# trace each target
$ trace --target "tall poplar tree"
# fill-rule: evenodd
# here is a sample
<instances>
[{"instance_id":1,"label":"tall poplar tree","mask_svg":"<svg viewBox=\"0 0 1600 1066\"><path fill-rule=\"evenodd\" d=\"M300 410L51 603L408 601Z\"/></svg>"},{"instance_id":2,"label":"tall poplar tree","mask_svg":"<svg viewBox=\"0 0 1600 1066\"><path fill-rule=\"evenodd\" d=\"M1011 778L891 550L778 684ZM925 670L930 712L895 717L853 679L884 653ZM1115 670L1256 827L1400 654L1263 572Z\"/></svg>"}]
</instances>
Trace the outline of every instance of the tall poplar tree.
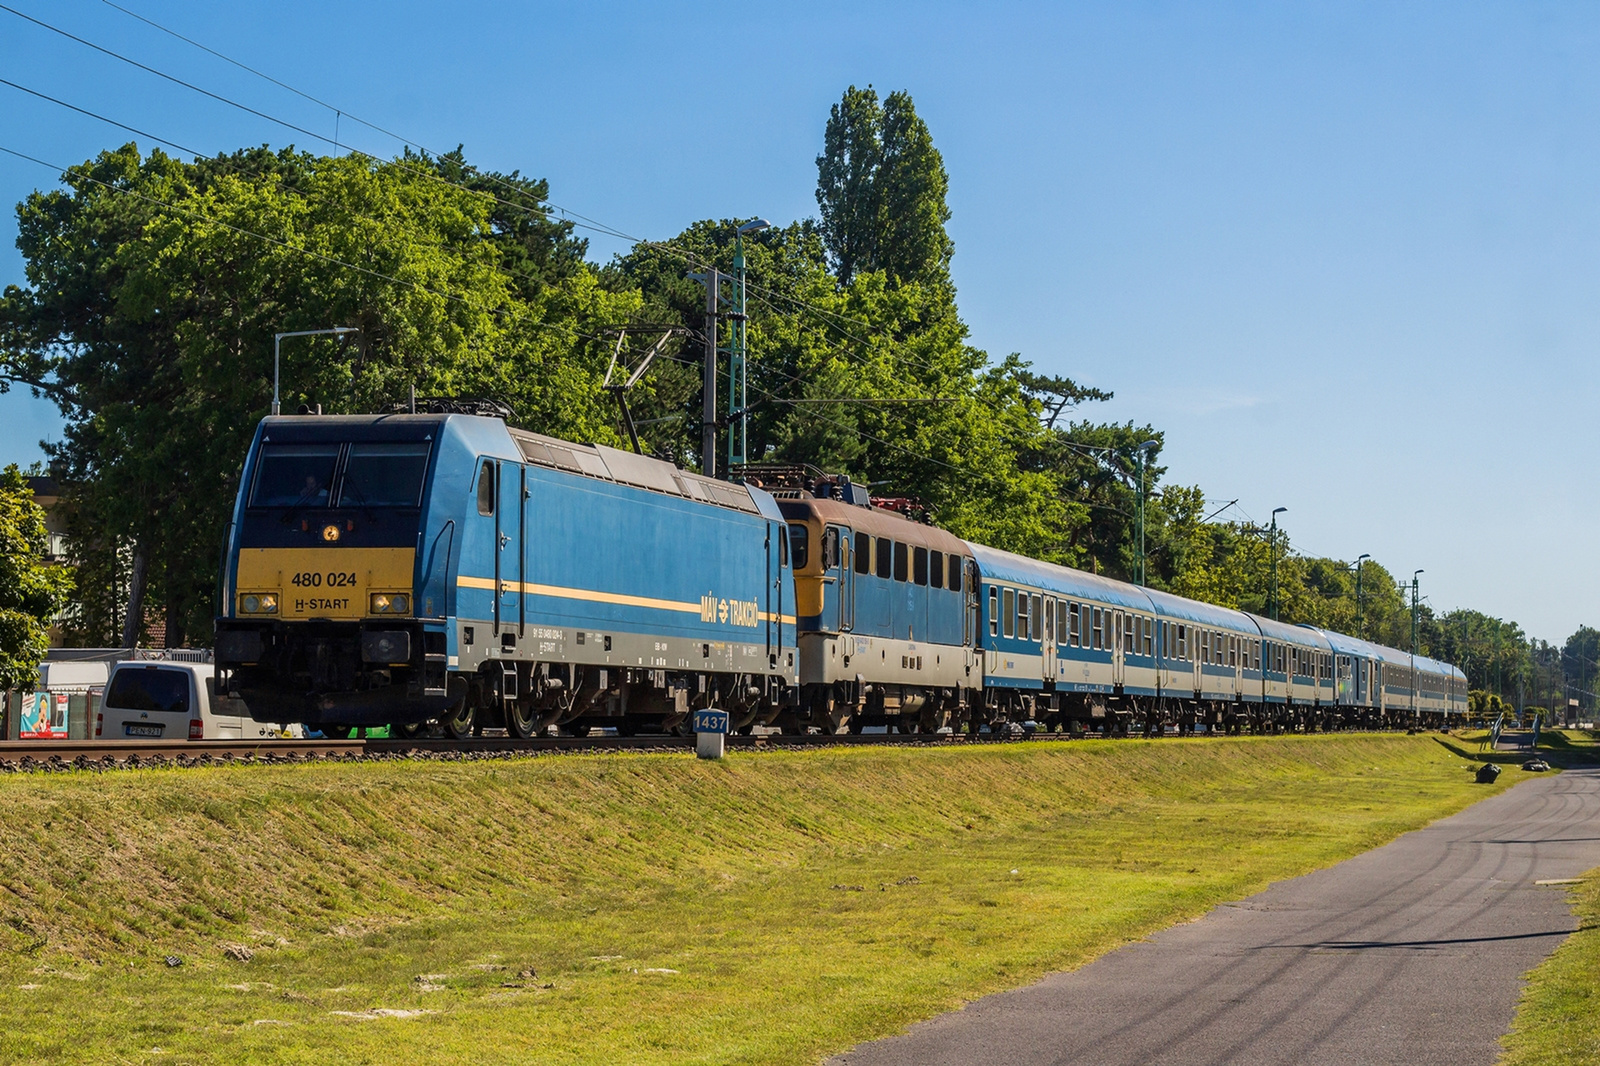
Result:
<instances>
[{"instance_id":1,"label":"tall poplar tree","mask_svg":"<svg viewBox=\"0 0 1600 1066\"><path fill-rule=\"evenodd\" d=\"M865 90L851 86L832 110L825 130L823 154L817 158L820 229L839 284L847 287L858 272L883 271L892 282L936 283L947 280L953 245L944 227L951 216L947 203L948 178L927 126L917 114L909 93L896 90L881 103L870 84Z\"/></svg>"}]
</instances>

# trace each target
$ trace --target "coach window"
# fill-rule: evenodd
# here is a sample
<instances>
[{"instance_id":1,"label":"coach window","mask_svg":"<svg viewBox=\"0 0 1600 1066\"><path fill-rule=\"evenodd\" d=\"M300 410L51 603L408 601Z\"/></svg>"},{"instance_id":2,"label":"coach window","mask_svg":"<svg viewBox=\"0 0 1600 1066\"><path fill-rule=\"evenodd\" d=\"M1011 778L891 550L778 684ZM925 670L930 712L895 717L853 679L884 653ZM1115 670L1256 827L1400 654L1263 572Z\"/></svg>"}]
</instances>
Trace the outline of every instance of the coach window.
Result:
<instances>
[{"instance_id":1,"label":"coach window","mask_svg":"<svg viewBox=\"0 0 1600 1066\"><path fill-rule=\"evenodd\" d=\"M790 525L790 543L792 551L793 569L797 571L804 570L808 564L809 556L809 535L807 527L799 524Z\"/></svg>"},{"instance_id":2,"label":"coach window","mask_svg":"<svg viewBox=\"0 0 1600 1066\"><path fill-rule=\"evenodd\" d=\"M988 592L989 635L994 636L999 636L999 614L997 589L991 585Z\"/></svg>"},{"instance_id":3,"label":"coach window","mask_svg":"<svg viewBox=\"0 0 1600 1066\"><path fill-rule=\"evenodd\" d=\"M1104 650L1109 642L1106 638L1106 612L1101 607L1095 606L1092 610L1092 637L1094 650Z\"/></svg>"},{"instance_id":4,"label":"coach window","mask_svg":"<svg viewBox=\"0 0 1600 1066\"><path fill-rule=\"evenodd\" d=\"M928 586L928 550L924 547L918 546L913 549L912 556L913 563L912 570L912 581L919 586Z\"/></svg>"},{"instance_id":5,"label":"coach window","mask_svg":"<svg viewBox=\"0 0 1600 1066\"><path fill-rule=\"evenodd\" d=\"M1017 599L1017 624L1016 635L1018 639L1025 640L1030 639L1029 614L1029 595L1024 592L1019 592Z\"/></svg>"},{"instance_id":6,"label":"coach window","mask_svg":"<svg viewBox=\"0 0 1600 1066\"><path fill-rule=\"evenodd\" d=\"M1188 627L1181 623L1177 625L1177 659L1184 661L1188 661Z\"/></svg>"},{"instance_id":7,"label":"coach window","mask_svg":"<svg viewBox=\"0 0 1600 1066\"><path fill-rule=\"evenodd\" d=\"M909 578L910 574L908 546L902 542L895 541L892 548L893 556L893 579L905 583Z\"/></svg>"},{"instance_id":8,"label":"coach window","mask_svg":"<svg viewBox=\"0 0 1600 1066\"><path fill-rule=\"evenodd\" d=\"M1004 636L1009 637L1015 636L1016 606L1016 600L1015 589L1005 588L1003 594L1003 600L1002 617L1004 621Z\"/></svg>"},{"instance_id":9,"label":"coach window","mask_svg":"<svg viewBox=\"0 0 1600 1066\"><path fill-rule=\"evenodd\" d=\"M1080 605L1076 603L1069 603L1067 608L1068 634L1069 645L1073 647L1079 647L1081 643Z\"/></svg>"},{"instance_id":10,"label":"coach window","mask_svg":"<svg viewBox=\"0 0 1600 1066\"><path fill-rule=\"evenodd\" d=\"M948 573L947 588L953 592L960 592L962 588L962 557L953 554L948 557Z\"/></svg>"},{"instance_id":11,"label":"coach window","mask_svg":"<svg viewBox=\"0 0 1600 1066\"><path fill-rule=\"evenodd\" d=\"M891 578L892 568L893 551L890 539L877 537L875 546L876 556L876 577L887 579Z\"/></svg>"},{"instance_id":12,"label":"coach window","mask_svg":"<svg viewBox=\"0 0 1600 1066\"><path fill-rule=\"evenodd\" d=\"M868 534L858 532L855 536L854 565L856 574L869 575L872 570L872 537Z\"/></svg>"},{"instance_id":13,"label":"coach window","mask_svg":"<svg viewBox=\"0 0 1600 1066\"><path fill-rule=\"evenodd\" d=\"M928 573L930 587L937 589L943 589L945 582L945 558L943 553L939 551L932 551L929 556Z\"/></svg>"},{"instance_id":14,"label":"coach window","mask_svg":"<svg viewBox=\"0 0 1600 1066\"><path fill-rule=\"evenodd\" d=\"M479 515L490 515L494 514L495 494L494 480L495 468L492 460L485 460L482 465L477 485L477 507Z\"/></svg>"},{"instance_id":15,"label":"coach window","mask_svg":"<svg viewBox=\"0 0 1600 1066\"><path fill-rule=\"evenodd\" d=\"M1144 654L1147 657L1154 657L1154 646L1155 638L1154 633L1155 619L1145 618L1145 629L1143 642Z\"/></svg>"},{"instance_id":16,"label":"coach window","mask_svg":"<svg viewBox=\"0 0 1600 1066\"><path fill-rule=\"evenodd\" d=\"M1058 599L1055 603L1056 627L1056 638L1058 645L1068 643L1067 601Z\"/></svg>"},{"instance_id":17,"label":"coach window","mask_svg":"<svg viewBox=\"0 0 1600 1066\"><path fill-rule=\"evenodd\" d=\"M1031 599L1030 626L1030 638L1035 642L1040 642L1043 637L1043 623L1042 614L1043 608L1042 597L1038 594L1032 594Z\"/></svg>"},{"instance_id":18,"label":"coach window","mask_svg":"<svg viewBox=\"0 0 1600 1066\"><path fill-rule=\"evenodd\" d=\"M1055 608L1053 599L1047 598L1043 601L1043 616L1044 630L1043 637L1046 642L1054 642L1056 638L1055 621Z\"/></svg>"}]
</instances>

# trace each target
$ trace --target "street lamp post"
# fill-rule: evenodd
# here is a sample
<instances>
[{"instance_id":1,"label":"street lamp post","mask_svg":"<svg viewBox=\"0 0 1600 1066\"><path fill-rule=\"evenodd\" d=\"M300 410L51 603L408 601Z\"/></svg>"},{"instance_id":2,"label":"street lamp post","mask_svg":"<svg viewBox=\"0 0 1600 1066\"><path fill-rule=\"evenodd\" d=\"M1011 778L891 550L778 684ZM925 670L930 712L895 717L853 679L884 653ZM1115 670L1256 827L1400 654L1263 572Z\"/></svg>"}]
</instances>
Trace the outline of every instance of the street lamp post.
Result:
<instances>
[{"instance_id":1,"label":"street lamp post","mask_svg":"<svg viewBox=\"0 0 1600 1066\"><path fill-rule=\"evenodd\" d=\"M1277 557L1278 553L1276 540L1277 524L1277 515L1287 511L1287 507L1279 507L1273 510L1271 518L1270 544L1271 550L1271 615L1274 621L1278 620L1279 609L1278 595Z\"/></svg>"},{"instance_id":2,"label":"street lamp post","mask_svg":"<svg viewBox=\"0 0 1600 1066\"><path fill-rule=\"evenodd\" d=\"M1151 449L1158 447L1160 442L1154 438L1138 444L1139 462L1138 528L1138 571L1136 584L1143 586L1147 581L1146 570L1145 515L1146 498L1145 485L1147 458Z\"/></svg>"},{"instance_id":3,"label":"street lamp post","mask_svg":"<svg viewBox=\"0 0 1600 1066\"><path fill-rule=\"evenodd\" d=\"M1412 595L1412 656L1418 655L1418 593L1419 587L1418 576L1425 571L1421 568L1414 572L1411 591Z\"/></svg>"},{"instance_id":4,"label":"street lamp post","mask_svg":"<svg viewBox=\"0 0 1600 1066\"><path fill-rule=\"evenodd\" d=\"M1358 636L1364 639L1364 630L1362 600L1362 578L1363 562L1371 558L1370 554L1364 553L1358 557L1356 565L1357 622Z\"/></svg>"},{"instance_id":5,"label":"street lamp post","mask_svg":"<svg viewBox=\"0 0 1600 1066\"><path fill-rule=\"evenodd\" d=\"M324 335L340 335L360 332L356 327L333 327L322 329L280 332L274 334L274 388L271 409L271 414L277 417L280 413L280 346L283 338Z\"/></svg>"}]
</instances>

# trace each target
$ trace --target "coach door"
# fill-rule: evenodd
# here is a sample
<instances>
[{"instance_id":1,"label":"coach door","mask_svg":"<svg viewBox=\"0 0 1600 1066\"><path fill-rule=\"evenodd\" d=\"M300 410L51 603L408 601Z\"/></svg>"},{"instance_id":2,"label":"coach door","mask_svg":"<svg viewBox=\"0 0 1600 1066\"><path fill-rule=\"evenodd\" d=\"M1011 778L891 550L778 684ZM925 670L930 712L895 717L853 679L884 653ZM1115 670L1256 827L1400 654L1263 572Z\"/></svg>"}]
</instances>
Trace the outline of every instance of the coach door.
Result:
<instances>
[{"instance_id":1,"label":"coach door","mask_svg":"<svg viewBox=\"0 0 1600 1066\"><path fill-rule=\"evenodd\" d=\"M1057 662L1056 602L1051 596L1042 598L1043 630L1041 646L1042 677L1046 682L1055 679Z\"/></svg>"},{"instance_id":2,"label":"coach door","mask_svg":"<svg viewBox=\"0 0 1600 1066\"><path fill-rule=\"evenodd\" d=\"M1113 686L1122 687L1125 681L1125 632L1126 616L1121 610L1109 611L1104 612L1111 621L1113 627L1112 656Z\"/></svg>"}]
</instances>

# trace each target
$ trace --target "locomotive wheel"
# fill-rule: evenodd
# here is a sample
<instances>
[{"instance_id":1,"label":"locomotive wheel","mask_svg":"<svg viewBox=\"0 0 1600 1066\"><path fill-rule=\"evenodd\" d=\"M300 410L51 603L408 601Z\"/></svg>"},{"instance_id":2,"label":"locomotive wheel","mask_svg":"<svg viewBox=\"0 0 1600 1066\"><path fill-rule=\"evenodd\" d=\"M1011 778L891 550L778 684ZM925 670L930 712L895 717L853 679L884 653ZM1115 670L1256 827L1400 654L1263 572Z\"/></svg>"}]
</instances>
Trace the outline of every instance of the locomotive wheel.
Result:
<instances>
[{"instance_id":1,"label":"locomotive wheel","mask_svg":"<svg viewBox=\"0 0 1600 1066\"><path fill-rule=\"evenodd\" d=\"M345 740L350 738L356 731L355 727L343 724L324 724L319 727L325 737L335 740Z\"/></svg>"},{"instance_id":2,"label":"locomotive wheel","mask_svg":"<svg viewBox=\"0 0 1600 1066\"><path fill-rule=\"evenodd\" d=\"M510 703L505 710L505 723L510 736L521 739L533 738L537 730L539 715L530 704L519 700Z\"/></svg>"},{"instance_id":3,"label":"locomotive wheel","mask_svg":"<svg viewBox=\"0 0 1600 1066\"><path fill-rule=\"evenodd\" d=\"M390 724L391 736L401 739L414 739L422 735L427 728L427 723L407 723L403 724Z\"/></svg>"},{"instance_id":4,"label":"locomotive wheel","mask_svg":"<svg viewBox=\"0 0 1600 1066\"><path fill-rule=\"evenodd\" d=\"M472 736L476 722L476 708L464 699L441 718L440 723L447 738L454 740L463 740Z\"/></svg>"},{"instance_id":5,"label":"locomotive wheel","mask_svg":"<svg viewBox=\"0 0 1600 1066\"><path fill-rule=\"evenodd\" d=\"M861 735L864 725L864 721L861 713L851 713L845 725L846 731L851 735Z\"/></svg>"}]
</instances>

